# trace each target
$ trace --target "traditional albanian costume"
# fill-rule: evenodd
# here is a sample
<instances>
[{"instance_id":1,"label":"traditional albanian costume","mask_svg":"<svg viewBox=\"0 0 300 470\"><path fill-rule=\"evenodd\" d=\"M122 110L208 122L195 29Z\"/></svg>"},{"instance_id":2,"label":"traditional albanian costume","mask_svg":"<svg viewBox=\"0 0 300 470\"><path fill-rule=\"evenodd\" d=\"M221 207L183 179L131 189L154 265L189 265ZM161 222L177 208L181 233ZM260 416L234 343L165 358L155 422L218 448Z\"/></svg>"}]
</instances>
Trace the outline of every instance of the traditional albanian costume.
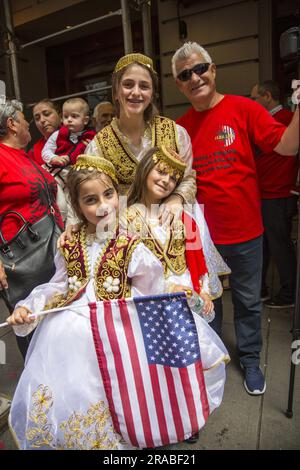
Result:
<instances>
[{"instance_id":1,"label":"traditional albanian costume","mask_svg":"<svg viewBox=\"0 0 300 470\"><path fill-rule=\"evenodd\" d=\"M183 179L174 193L181 196L185 202L193 203L196 194L195 179L195 172L192 168L192 149L189 135L182 126L177 125L174 121L168 118L160 116L155 116L151 121L147 122L144 134L141 138L141 142L140 146L134 145L127 136L123 134L119 127L119 122L118 118L114 118L110 124L101 130L89 144L84 152L89 155L99 155L109 160L114 164L119 184L120 194L126 194L130 185L133 181L137 165L142 158L146 151L153 147L164 145L179 153L182 157L186 164L185 174ZM136 63L148 69L154 74L156 73L153 67L153 63L151 59L143 54L133 53L122 57L118 62L114 70L114 74L118 74L121 70L130 65Z\"/></svg>"}]
</instances>

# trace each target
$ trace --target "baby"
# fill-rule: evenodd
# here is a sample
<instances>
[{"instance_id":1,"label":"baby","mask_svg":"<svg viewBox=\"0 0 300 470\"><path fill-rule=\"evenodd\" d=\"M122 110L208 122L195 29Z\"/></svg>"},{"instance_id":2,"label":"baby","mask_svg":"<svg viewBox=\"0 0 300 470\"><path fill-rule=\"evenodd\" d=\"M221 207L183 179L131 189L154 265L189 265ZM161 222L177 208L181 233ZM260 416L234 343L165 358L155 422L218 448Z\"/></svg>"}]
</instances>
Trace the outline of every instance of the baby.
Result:
<instances>
[{"instance_id":1,"label":"baby","mask_svg":"<svg viewBox=\"0 0 300 470\"><path fill-rule=\"evenodd\" d=\"M86 146L95 137L95 132L87 127L89 120L89 107L86 101L81 98L71 98L64 102L62 110L62 118L63 126L49 137L42 151L42 157L45 163L45 167L55 178L58 184L58 191L57 202L65 223L74 223L74 215L70 204L69 204L66 186L66 178L69 171L69 166L75 164L79 155L84 153Z\"/></svg>"}]
</instances>

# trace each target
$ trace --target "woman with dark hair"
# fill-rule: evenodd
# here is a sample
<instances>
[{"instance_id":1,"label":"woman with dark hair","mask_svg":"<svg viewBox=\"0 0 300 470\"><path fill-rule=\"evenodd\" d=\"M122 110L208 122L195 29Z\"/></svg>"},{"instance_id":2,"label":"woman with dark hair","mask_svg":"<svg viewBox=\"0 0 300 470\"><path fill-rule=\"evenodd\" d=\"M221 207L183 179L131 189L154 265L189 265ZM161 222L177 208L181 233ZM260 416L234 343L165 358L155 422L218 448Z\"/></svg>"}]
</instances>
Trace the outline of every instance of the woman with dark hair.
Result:
<instances>
[{"instance_id":1,"label":"woman with dark hair","mask_svg":"<svg viewBox=\"0 0 300 470\"><path fill-rule=\"evenodd\" d=\"M29 151L28 154L34 161L40 165L44 165L44 161L42 157L42 151L46 142L52 133L58 129L61 123L61 119L60 112L56 104L49 99L43 99L34 105L32 112L34 121L37 128L42 136L33 146Z\"/></svg>"},{"instance_id":2,"label":"woman with dark hair","mask_svg":"<svg viewBox=\"0 0 300 470\"><path fill-rule=\"evenodd\" d=\"M18 276L18 270L8 258L6 253L10 250L11 244L18 234L23 223L21 218L23 217L27 223L34 224L48 215L52 222L51 227L62 228L62 222L59 210L56 205L56 199L57 185L52 176L33 162L24 151L31 139L28 122L24 118L22 104L16 100L6 100L0 107L0 225L1 234L0 245L0 295L14 306L16 289L26 297L27 293L25 288L31 282L30 291L34 288L48 270L51 271L51 262L54 270L54 262L50 255L48 266L44 266L44 272L40 272L39 281L37 276L29 281L29 275L24 281L24 285L20 283L13 285L14 276ZM27 339L17 341L24 357L28 346ZM4 261L11 265L9 270L4 268ZM29 228L25 226L24 232Z\"/></svg>"},{"instance_id":3,"label":"woman with dark hair","mask_svg":"<svg viewBox=\"0 0 300 470\"><path fill-rule=\"evenodd\" d=\"M192 169L192 150L189 136L185 130L170 119L158 115L156 104L158 92L158 79L151 59L143 54L133 53L122 57L116 64L112 77L112 94L116 112L116 116L109 125L100 131L86 149L86 154L103 156L114 164L120 185L120 193L126 193L133 180L137 166L146 151L157 145L165 145L180 153L187 166L183 180L174 193L163 205L164 219L170 215L172 217L177 210L181 208L184 202L194 203L196 191L194 173Z\"/></svg>"}]
</instances>

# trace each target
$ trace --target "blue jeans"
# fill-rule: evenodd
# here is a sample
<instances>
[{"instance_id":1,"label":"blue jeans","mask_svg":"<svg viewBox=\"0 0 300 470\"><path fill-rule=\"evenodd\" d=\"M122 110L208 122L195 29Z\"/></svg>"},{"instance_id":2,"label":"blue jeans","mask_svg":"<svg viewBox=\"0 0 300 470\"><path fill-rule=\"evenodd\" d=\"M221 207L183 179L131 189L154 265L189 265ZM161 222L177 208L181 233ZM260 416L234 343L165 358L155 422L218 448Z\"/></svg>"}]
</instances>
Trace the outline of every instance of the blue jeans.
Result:
<instances>
[{"instance_id":1,"label":"blue jeans","mask_svg":"<svg viewBox=\"0 0 300 470\"><path fill-rule=\"evenodd\" d=\"M259 365L260 353L262 346L261 323L261 314L262 306L260 298L261 286L263 237L261 236L249 241L235 244L225 245L216 245L216 247L232 271L229 277L234 311L234 321L239 358L241 363L245 366ZM220 336L221 334L223 313L222 306L222 298L214 300L215 311L216 315L214 321L209 324Z\"/></svg>"}]
</instances>

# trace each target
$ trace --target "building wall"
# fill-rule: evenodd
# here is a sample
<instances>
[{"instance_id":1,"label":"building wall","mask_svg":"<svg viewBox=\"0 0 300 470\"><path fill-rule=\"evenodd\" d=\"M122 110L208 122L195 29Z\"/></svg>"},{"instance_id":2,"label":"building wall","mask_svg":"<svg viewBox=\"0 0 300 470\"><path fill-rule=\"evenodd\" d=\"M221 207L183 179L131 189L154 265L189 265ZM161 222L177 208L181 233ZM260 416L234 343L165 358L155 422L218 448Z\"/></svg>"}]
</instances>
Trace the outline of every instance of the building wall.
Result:
<instances>
[{"instance_id":1,"label":"building wall","mask_svg":"<svg viewBox=\"0 0 300 470\"><path fill-rule=\"evenodd\" d=\"M39 18L76 4L80 3L85 0L19 0L10 0L12 12L14 19L14 26L16 27L25 23Z\"/></svg>"},{"instance_id":2,"label":"building wall","mask_svg":"<svg viewBox=\"0 0 300 470\"><path fill-rule=\"evenodd\" d=\"M174 82L171 72L171 58L176 49L185 41L196 41L207 49L217 66L217 84L219 92L245 95L249 95L251 87L259 80L259 24L258 17L262 2L258 0L206 0L196 2L189 7L180 7L180 16L187 26L187 38L180 42L176 2L172 0L159 0L158 6L159 18L161 71L163 111L165 115L175 118L183 114L189 106L185 98L178 90Z\"/></svg>"}]
</instances>

